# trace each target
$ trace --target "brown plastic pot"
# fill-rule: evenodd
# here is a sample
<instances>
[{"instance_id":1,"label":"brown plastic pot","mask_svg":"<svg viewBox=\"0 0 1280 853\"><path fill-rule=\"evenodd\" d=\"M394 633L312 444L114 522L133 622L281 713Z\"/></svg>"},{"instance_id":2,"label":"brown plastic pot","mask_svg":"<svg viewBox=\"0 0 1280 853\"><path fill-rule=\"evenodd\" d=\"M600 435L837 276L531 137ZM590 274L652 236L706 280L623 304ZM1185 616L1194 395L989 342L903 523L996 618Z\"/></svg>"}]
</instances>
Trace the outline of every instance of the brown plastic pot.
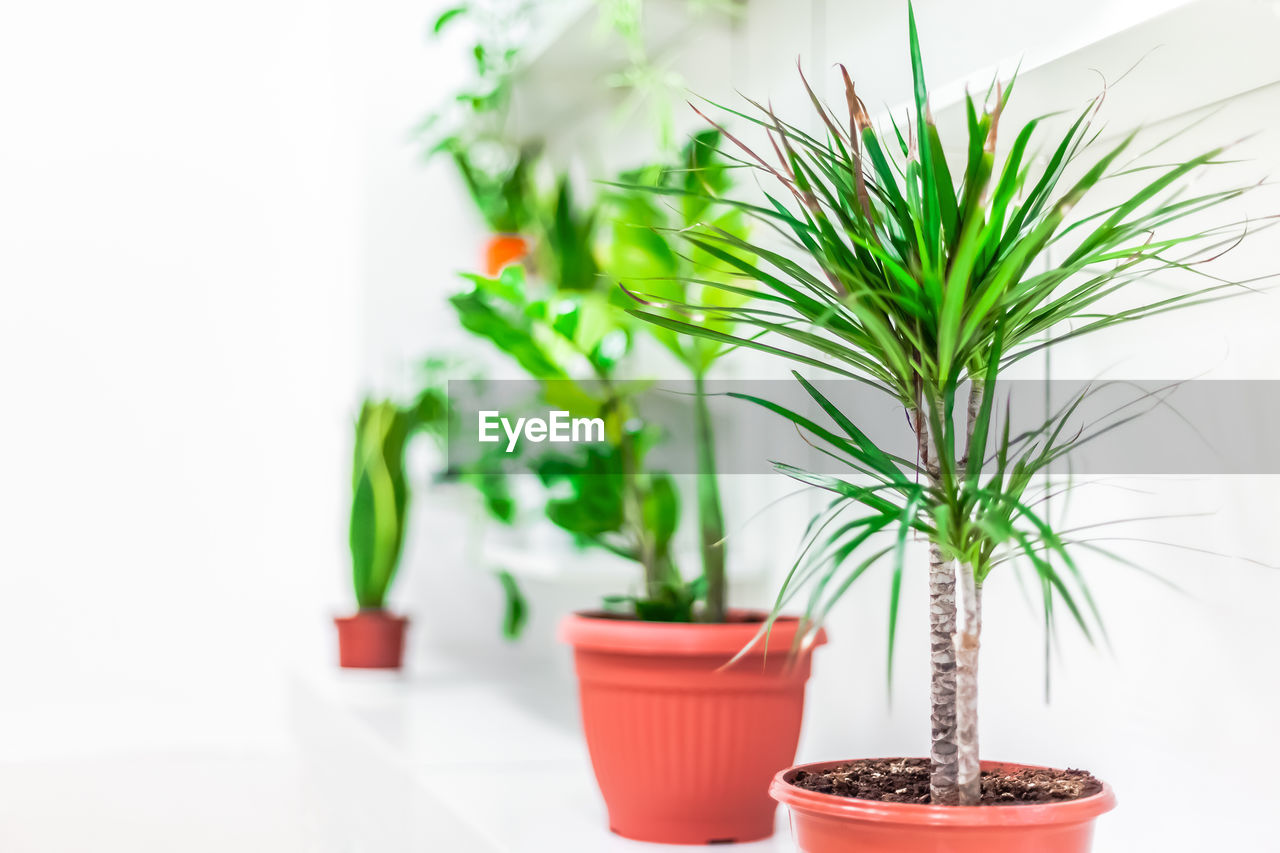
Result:
<instances>
[{"instance_id":1,"label":"brown plastic pot","mask_svg":"<svg viewBox=\"0 0 1280 853\"><path fill-rule=\"evenodd\" d=\"M813 646L827 641L821 631L810 646L793 657L789 652L799 624L793 618L776 621L766 648L763 640L731 666L724 666L757 635L761 614L734 612L726 624L644 622L587 613L570 615L561 625L560 638L573 645L580 690L581 715L591 760L613 832L632 839L673 844L699 844L755 840L772 835L776 805L769 797L767 784L777 769L794 761Z\"/></svg>"},{"instance_id":2,"label":"brown plastic pot","mask_svg":"<svg viewBox=\"0 0 1280 853\"><path fill-rule=\"evenodd\" d=\"M405 635L408 619L379 609L368 609L347 617L334 617L338 632L339 662L342 668L352 668L400 669L402 663Z\"/></svg>"},{"instance_id":3,"label":"brown plastic pot","mask_svg":"<svg viewBox=\"0 0 1280 853\"><path fill-rule=\"evenodd\" d=\"M529 249L528 242L518 234L495 234L487 241L484 254L484 264L485 274L490 277L495 277L507 266L522 261L528 253Z\"/></svg>"},{"instance_id":4,"label":"brown plastic pot","mask_svg":"<svg viewBox=\"0 0 1280 853\"><path fill-rule=\"evenodd\" d=\"M803 853L1090 853L1095 819L1115 807L1116 800L1110 786L1104 784L1102 792L1078 800L1038 804L965 807L890 803L824 794L795 787L791 782L799 771L819 772L848 762L822 762L792 767L777 774L768 790L777 801L789 807L797 849ZM983 761L983 769L1022 770L1026 765Z\"/></svg>"}]
</instances>

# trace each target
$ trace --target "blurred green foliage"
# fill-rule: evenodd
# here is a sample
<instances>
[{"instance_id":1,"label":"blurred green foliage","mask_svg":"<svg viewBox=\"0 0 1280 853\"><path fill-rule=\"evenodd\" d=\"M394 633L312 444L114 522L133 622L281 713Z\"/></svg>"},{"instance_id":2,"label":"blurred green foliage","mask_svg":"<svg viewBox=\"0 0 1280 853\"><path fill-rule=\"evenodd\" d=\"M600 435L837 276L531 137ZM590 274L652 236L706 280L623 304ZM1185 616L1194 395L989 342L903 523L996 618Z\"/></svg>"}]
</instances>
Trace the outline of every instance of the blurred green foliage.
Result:
<instances>
[{"instance_id":1,"label":"blurred green foliage","mask_svg":"<svg viewBox=\"0 0 1280 853\"><path fill-rule=\"evenodd\" d=\"M462 24L467 24L472 36L469 53L472 64L470 77L463 87L422 121L417 130L429 157L444 153L451 158L476 206L491 230L497 233L522 233L529 227L534 214L532 174L541 147L537 141L517 141L507 128L512 76L531 25L531 0L489 0L457 4L439 13L431 28L431 36L437 39Z\"/></svg>"},{"instance_id":2,"label":"blurred green foliage","mask_svg":"<svg viewBox=\"0 0 1280 853\"><path fill-rule=\"evenodd\" d=\"M704 398L696 400L694 429L700 456L698 502L702 531L703 577L686 582L675 563L671 547L680 522L680 494L672 477L647 465L649 451L663 438L637 408L637 395L648 383L625 379L640 336L651 333L699 383L726 348L637 322L627 311L637 305L637 289L682 299L699 287L683 281L692 263L705 263L710 275L728 276L703 259L682 257L673 246L674 232L690 228L715 228L745 234L745 220L737 210L719 211L695 201L673 207L632 185L729 188L729 163L719 152L719 133L696 136L676 162L626 172L588 209L577 205L568 179L561 179L534 216L532 271L510 266L494 278L465 274L472 287L450 298L461 326L516 362L540 387L541 403L579 417L600 417L605 423L606 443L536 451L519 446L517 469L536 475L546 490L544 514L581 545L600 548L642 565L644 583L641 594L609 597L608 606L631 609L639 618L668 621L721 620L724 615L724 529L714 471L714 440ZM472 479L492 505L494 492L511 495L506 473L514 460L504 451L484 477ZM707 287L708 296L724 301L723 291Z\"/></svg>"},{"instance_id":3,"label":"blurred green foliage","mask_svg":"<svg viewBox=\"0 0 1280 853\"><path fill-rule=\"evenodd\" d=\"M732 281L741 271L683 240L689 235L703 233L721 234L743 241L749 235L748 220L741 210L714 201L732 188L734 163L721 152L721 133L713 129L693 135L675 164L652 165L624 173L602 200L611 224L604 265L631 295L631 307L676 304L696 306L701 322L728 335L735 323L719 311L743 305L748 299L734 291ZM714 430L705 392L705 378L716 361L733 348L711 339L685 336L652 324L645 329L683 365L695 381L694 442L697 454L697 492L703 584L699 596L705 599L704 619L717 622L725 619L727 604L725 531L716 470ZM730 256L742 265L751 265L755 258L744 251Z\"/></svg>"}]
</instances>

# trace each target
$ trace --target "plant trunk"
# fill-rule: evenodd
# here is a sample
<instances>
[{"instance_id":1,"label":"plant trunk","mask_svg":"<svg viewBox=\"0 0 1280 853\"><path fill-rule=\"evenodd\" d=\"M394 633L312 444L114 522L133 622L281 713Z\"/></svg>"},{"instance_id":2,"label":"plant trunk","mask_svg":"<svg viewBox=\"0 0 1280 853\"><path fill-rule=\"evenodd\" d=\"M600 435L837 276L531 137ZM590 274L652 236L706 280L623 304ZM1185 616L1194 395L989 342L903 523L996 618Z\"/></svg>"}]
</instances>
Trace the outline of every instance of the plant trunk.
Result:
<instances>
[{"instance_id":1,"label":"plant trunk","mask_svg":"<svg viewBox=\"0 0 1280 853\"><path fill-rule=\"evenodd\" d=\"M930 646L931 766L930 797L933 804L955 804L959 803L956 685L956 654L955 641L957 612L955 593L956 577L954 563L947 559L937 543L930 543L929 604ZM939 472L932 459L927 415L922 404L909 415L917 438L917 461L932 487L938 487Z\"/></svg>"},{"instance_id":2,"label":"plant trunk","mask_svg":"<svg viewBox=\"0 0 1280 853\"><path fill-rule=\"evenodd\" d=\"M929 582L930 597L931 729L931 762L930 799L933 804L956 805L960 803L959 780L959 754L957 713L956 606L956 574L954 562L946 559L937 544L931 544Z\"/></svg>"},{"instance_id":3,"label":"plant trunk","mask_svg":"<svg viewBox=\"0 0 1280 853\"><path fill-rule=\"evenodd\" d=\"M694 375L697 464L697 487L703 572L707 582L705 621L715 623L724 622L727 596L725 570L724 525L717 478L713 426L705 395L704 375L699 371Z\"/></svg>"},{"instance_id":4,"label":"plant trunk","mask_svg":"<svg viewBox=\"0 0 1280 853\"><path fill-rule=\"evenodd\" d=\"M971 806L981 802L981 779L978 730L978 662L981 628L981 590L972 567L948 560L936 543L931 543L930 553L931 757L930 797L933 804ZM981 465L982 461L968 458L985 388L981 381L972 381L968 398L964 455L957 482L961 482L970 464ZM931 447L923 407L915 413L918 455L932 485L938 486L938 470L930 461Z\"/></svg>"},{"instance_id":5,"label":"plant trunk","mask_svg":"<svg viewBox=\"0 0 1280 853\"><path fill-rule=\"evenodd\" d=\"M954 575L958 597L956 608L959 622L954 631L955 689L956 804L966 806L978 805L981 799L981 778L978 723L978 665L981 631L981 588L972 565L958 565ZM970 458L976 421L982 405L985 383L974 378L971 382L968 399L964 462L960 475L966 475L970 465L982 466L983 460Z\"/></svg>"},{"instance_id":6,"label":"plant trunk","mask_svg":"<svg viewBox=\"0 0 1280 853\"><path fill-rule=\"evenodd\" d=\"M956 635L956 659L955 696L958 785L959 805L977 805L981 798L981 778L978 729L978 664L981 628L981 586L976 581L974 571L969 565L958 566L957 573L960 623Z\"/></svg>"}]
</instances>

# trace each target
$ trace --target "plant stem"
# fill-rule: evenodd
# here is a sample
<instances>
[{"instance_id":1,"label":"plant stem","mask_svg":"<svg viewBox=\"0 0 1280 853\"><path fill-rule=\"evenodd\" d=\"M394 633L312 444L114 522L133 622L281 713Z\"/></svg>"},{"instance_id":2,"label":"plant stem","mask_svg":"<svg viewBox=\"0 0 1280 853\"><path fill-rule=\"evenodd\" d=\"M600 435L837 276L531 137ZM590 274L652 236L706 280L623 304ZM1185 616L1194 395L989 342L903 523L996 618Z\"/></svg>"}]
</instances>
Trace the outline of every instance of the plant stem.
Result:
<instances>
[{"instance_id":1,"label":"plant stem","mask_svg":"<svg viewBox=\"0 0 1280 853\"><path fill-rule=\"evenodd\" d=\"M958 801L960 805L978 805L981 798L981 778L978 724L978 671L982 618L981 586L971 565L961 565L957 571L959 598L957 610L960 620L955 637L956 655L956 733L958 769ZM973 378L970 385L967 410L964 474L970 465L982 466L983 459L970 459L975 424L983 401L984 382Z\"/></svg>"},{"instance_id":2,"label":"plant stem","mask_svg":"<svg viewBox=\"0 0 1280 853\"><path fill-rule=\"evenodd\" d=\"M978 721L978 664L981 628L981 585L976 582L975 574L971 566L965 565L958 569L959 604L960 624L956 636L956 668L955 687L956 733L958 776L958 804L966 806L978 805L981 798L981 776L979 756Z\"/></svg>"},{"instance_id":3,"label":"plant stem","mask_svg":"<svg viewBox=\"0 0 1280 853\"><path fill-rule=\"evenodd\" d=\"M985 381L975 378L971 379L967 405L966 434L962 474L967 474L970 461L970 450L972 446L974 430L982 405L985 388ZM975 462L980 468L984 460L980 459Z\"/></svg>"},{"instance_id":4,"label":"plant stem","mask_svg":"<svg viewBox=\"0 0 1280 853\"><path fill-rule=\"evenodd\" d=\"M981 590L972 567L948 560L936 541L930 546L931 754L930 800L934 804L976 806L982 797L978 731L978 662L981 628ZM982 381L973 380L970 387L966 416L964 456L954 485L958 493L969 464L981 465L983 460L969 460L976 421L982 406L984 390ZM913 418L917 436L917 453L933 487L939 487L939 473L930 456L931 451L940 451L931 441L922 405Z\"/></svg>"},{"instance_id":5,"label":"plant stem","mask_svg":"<svg viewBox=\"0 0 1280 853\"><path fill-rule=\"evenodd\" d=\"M647 530L644 517L643 495L640 487L638 466L634 441L625 428L630 415L620 395L616 394L610 381L601 376L610 395L606 408L612 410L619 423L619 450L621 457L623 484L623 502L624 516L634 536L637 555L643 569L646 598L656 597L660 591L664 572L659 564L652 539Z\"/></svg>"},{"instance_id":6,"label":"plant stem","mask_svg":"<svg viewBox=\"0 0 1280 853\"><path fill-rule=\"evenodd\" d=\"M956 604L956 574L954 562L946 559L937 543L931 543L929 580L930 610L929 614L931 667L930 697L931 701L931 762L930 799L933 804L952 805L959 804L959 755L957 715Z\"/></svg>"},{"instance_id":7,"label":"plant stem","mask_svg":"<svg viewBox=\"0 0 1280 853\"><path fill-rule=\"evenodd\" d=\"M959 800L957 755L956 681L955 634L956 630L955 569L953 561L947 560L937 542L930 542L929 594L931 737L931 771L930 790L931 802L935 804L956 804ZM909 415L917 439L917 460L933 489L939 486L939 474L932 458L928 419L921 401Z\"/></svg>"},{"instance_id":8,"label":"plant stem","mask_svg":"<svg viewBox=\"0 0 1280 853\"><path fill-rule=\"evenodd\" d=\"M695 417L697 464L697 487L701 540L701 553L703 570L707 585L705 621L717 623L725 621L726 613L726 596L724 528L716 468L713 425L706 400L704 372L699 370L694 373L695 395Z\"/></svg>"}]
</instances>

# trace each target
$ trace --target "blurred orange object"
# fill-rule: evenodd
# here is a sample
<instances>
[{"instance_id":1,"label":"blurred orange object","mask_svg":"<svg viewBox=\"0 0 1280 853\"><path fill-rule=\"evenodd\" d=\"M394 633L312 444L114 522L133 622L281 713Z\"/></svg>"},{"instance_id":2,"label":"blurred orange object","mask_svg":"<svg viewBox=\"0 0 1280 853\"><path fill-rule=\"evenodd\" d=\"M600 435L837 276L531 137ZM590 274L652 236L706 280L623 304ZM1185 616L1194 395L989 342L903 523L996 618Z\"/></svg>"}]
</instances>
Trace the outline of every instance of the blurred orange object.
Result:
<instances>
[{"instance_id":1,"label":"blurred orange object","mask_svg":"<svg viewBox=\"0 0 1280 853\"><path fill-rule=\"evenodd\" d=\"M527 241L522 237L516 234L498 234L491 237L485 246L484 265L485 274L491 277L497 276L505 266L520 262L527 256L529 248Z\"/></svg>"},{"instance_id":2,"label":"blurred orange object","mask_svg":"<svg viewBox=\"0 0 1280 853\"><path fill-rule=\"evenodd\" d=\"M407 619L380 609L366 609L348 617L335 617L334 621L338 629L339 649L339 665L344 668L400 669L402 663Z\"/></svg>"}]
</instances>

